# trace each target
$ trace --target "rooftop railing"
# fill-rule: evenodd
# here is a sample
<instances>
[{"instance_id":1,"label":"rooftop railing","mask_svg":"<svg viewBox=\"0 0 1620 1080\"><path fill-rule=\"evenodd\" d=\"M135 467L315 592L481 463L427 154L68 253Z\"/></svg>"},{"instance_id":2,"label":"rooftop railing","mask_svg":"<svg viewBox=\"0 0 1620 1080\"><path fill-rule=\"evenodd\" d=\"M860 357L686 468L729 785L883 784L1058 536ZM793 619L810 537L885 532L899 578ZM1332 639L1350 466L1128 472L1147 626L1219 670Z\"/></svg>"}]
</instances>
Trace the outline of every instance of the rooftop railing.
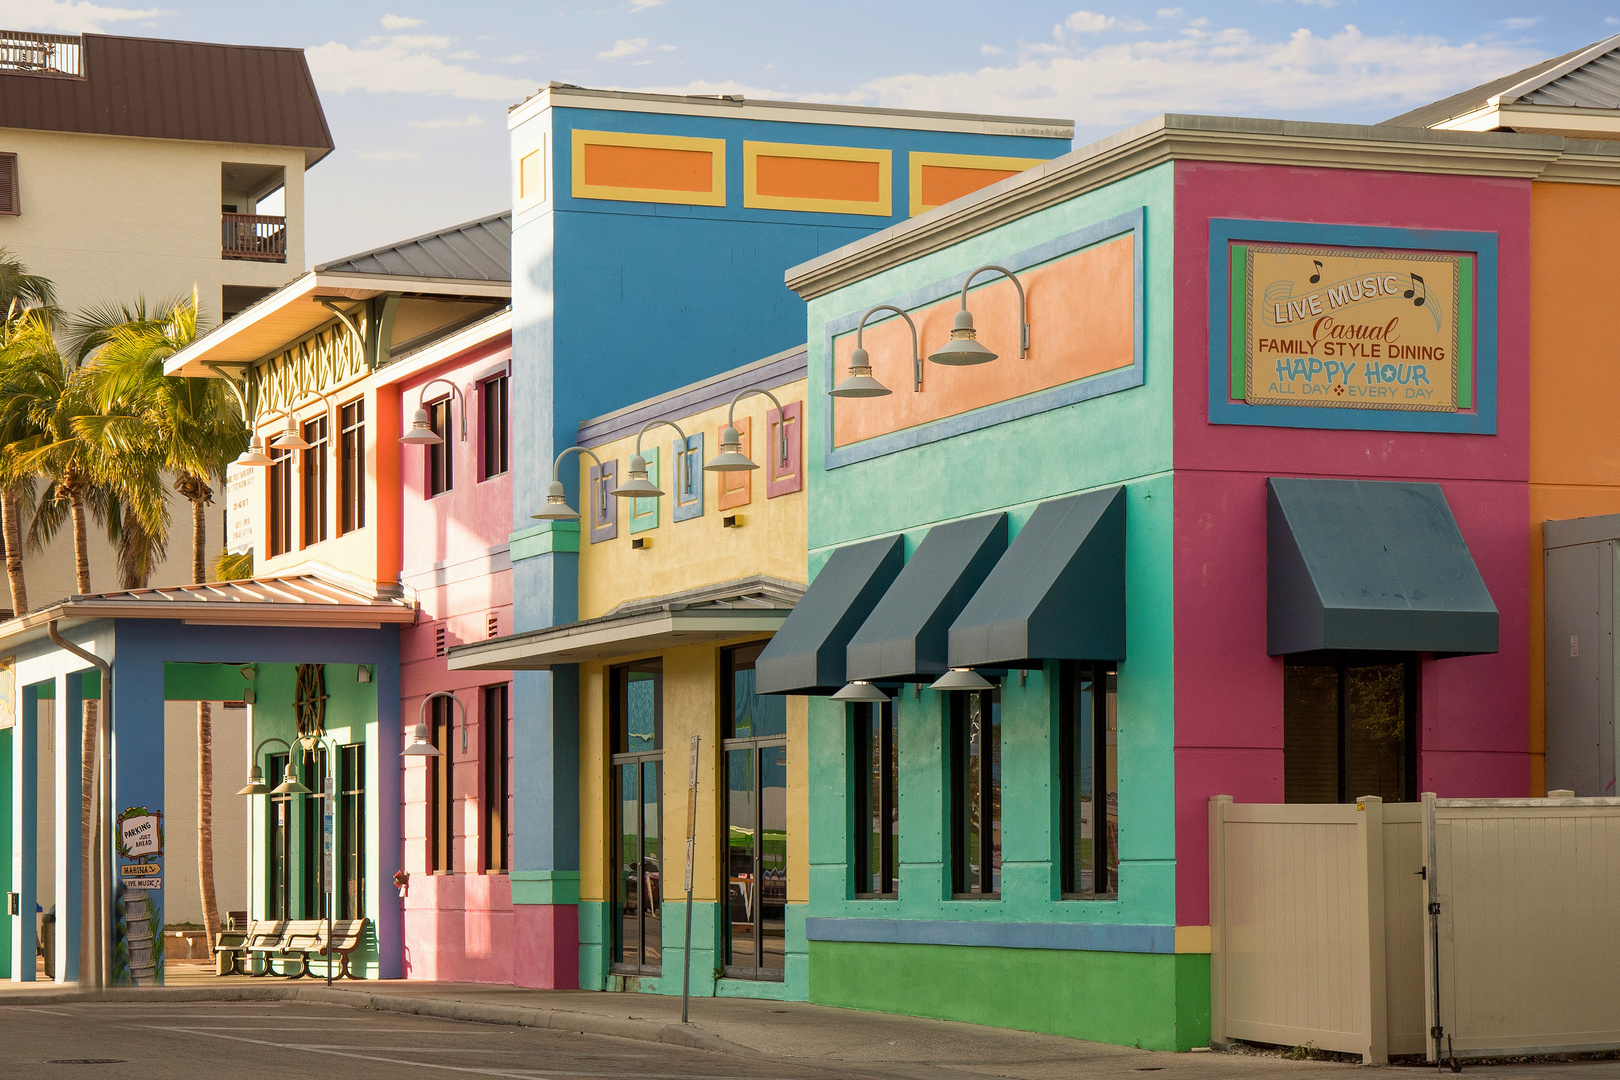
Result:
<instances>
[{"instance_id":1,"label":"rooftop railing","mask_svg":"<svg viewBox=\"0 0 1620 1080\"><path fill-rule=\"evenodd\" d=\"M0 73L13 72L84 77L82 39L78 36L62 35L21 31L0 30Z\"/></svg>"}]
</instances>

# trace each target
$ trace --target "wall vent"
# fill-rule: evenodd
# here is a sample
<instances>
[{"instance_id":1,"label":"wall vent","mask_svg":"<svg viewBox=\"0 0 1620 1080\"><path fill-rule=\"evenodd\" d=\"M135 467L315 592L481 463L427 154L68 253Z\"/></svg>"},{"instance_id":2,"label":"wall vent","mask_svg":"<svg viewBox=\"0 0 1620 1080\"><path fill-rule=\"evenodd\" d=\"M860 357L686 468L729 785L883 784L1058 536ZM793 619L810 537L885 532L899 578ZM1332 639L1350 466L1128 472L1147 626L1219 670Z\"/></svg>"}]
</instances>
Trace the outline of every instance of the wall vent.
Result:
<instances>
[{"instance_id":1,"label":"wall vent","mask_svg":"<svg viewBox=\"0 0 1620 1080\"><path fill-rule=\"evenodd\" d=\"M436 656L441 658L447 656L446 631L445 623L441 622L435 626L435 646Z\"/></svg>"},{"instance_id":2,"label":"wall vent","mask_svg":"<svg viewBox=\"0 0 1620 1080\"><path fill-rule=\"evenodd\" d=\"M486 627L486 638L494 638L499 636L499 617L498 612L492 610L487 614Z\"/></svg>"}]
</instances>

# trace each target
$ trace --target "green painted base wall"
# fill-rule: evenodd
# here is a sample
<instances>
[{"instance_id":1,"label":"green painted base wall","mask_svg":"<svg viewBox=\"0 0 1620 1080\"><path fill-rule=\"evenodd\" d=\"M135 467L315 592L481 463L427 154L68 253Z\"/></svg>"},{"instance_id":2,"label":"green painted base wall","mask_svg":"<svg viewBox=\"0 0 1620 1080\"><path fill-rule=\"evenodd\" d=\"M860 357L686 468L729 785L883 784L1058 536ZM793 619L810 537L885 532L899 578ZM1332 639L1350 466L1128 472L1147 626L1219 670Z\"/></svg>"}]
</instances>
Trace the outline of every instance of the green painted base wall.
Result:
<instances>
[{"instance_id":1,"label":"green painted base wall","mask_svg":"<svg viewBox=\"0 0 1620 1080\"><path fill-rule=\"evenodd\" d=\"M1204 954L1154 954L810 941L810 1001L819 1004L962 1021L1160 1050L1183 1050L1208 1044L1210 1035L1209 959Z\"/></svg>"}]
</instances>

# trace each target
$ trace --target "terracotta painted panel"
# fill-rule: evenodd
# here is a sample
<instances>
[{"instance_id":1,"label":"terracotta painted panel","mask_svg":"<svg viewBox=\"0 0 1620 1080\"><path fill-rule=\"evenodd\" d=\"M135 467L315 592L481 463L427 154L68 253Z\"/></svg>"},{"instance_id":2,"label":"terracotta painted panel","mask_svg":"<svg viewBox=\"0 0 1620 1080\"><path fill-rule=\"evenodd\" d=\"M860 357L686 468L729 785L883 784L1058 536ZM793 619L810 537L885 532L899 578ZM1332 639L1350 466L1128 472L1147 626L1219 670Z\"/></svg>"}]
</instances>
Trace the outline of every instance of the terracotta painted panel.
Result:
<instances>
[{"instance_id":1,"label":"terracotta painted panel","mask_svg":"<svg viewBox=\"0 0 1620 1080\"><path fill-rule=\"evenodd\" d=\"M924 165L920 170L920 203L925 209L939 206L1014 175L1021 170L979 169Z\"/></svg>"},{"instance_id":2,"label":"terracotta painted panel","mask_svg":"<svg viewBox=\"0 0 1620 1080\"><path fill-rule=\"evenodd\" d=\"M584 174L587 185L630 188L665 189L706 193L712 189L710 172L712 156L706 152L672 149L586 144Z\"/></svg>"},{"instance_id":3,"label":"terracotta painted panel","mask_svg":"<svg viewBox=\"0 0 1620 1080\"><path fill-rule=\"evenodd\" d=\"M642 134L577 130L572 131L572 197L719 206L725 205L724 140Z\"/></svg>"},{"instance_id":4,"label":"terracotta painted panel","mask_svg":"<svg viewBox=\"0 0 1620 1080\"><path fill-rule=\"evenodd\" d=\"M1026 290L1031 338L1028 358L1018 358L1018 299L1015 285L1005 277L985 275L970 293L968 307L974 316L979 342L998 354L998 361L971 367L948 367L924 361L923 388L914 393L910 330L895 316L867 324L863 339L876 377L894 392L887 397L837 400L834 406L834 446L843 446L1131 365L1134 361L1135 274L1135 236L1126 235L1022 272L1019 276ZM917 324L923 357L947 343L960 297L952 296L910 313ZM852 331L834 339L836 379L845 376L857 336Z\"/></svg>"},{"instance_id":5,"label":"terracotta painted panel","mask_svg":"<svg viewBox=\"0 0 1620 1080\"><path fill-rule=\"evenodd\" d=\"M880 197L880 168L878 162L767 156L761 155L758 160L756 189L759 194L772 197L874 202Z\"/></svg>"},{"instance_id":6,"label":"terracotta painted panel","mask_svg":"<svg viewBox=\"0 0 1620 1080\"><path fill-rule=\"evenodd\" d=\"M719 473L719 490L717 506L720 511L747 505L751 502L753 470ZM736 417L734 423L740 437L743 455L752 458L751 433L752 417ZM717 446L720 435L717 431Z\"/></svg>"},{"instance_id":7,"label":"terracotta painted panel","mask_svg":"<svg viewBox=\"0 0 1620 1080\"><path fill-rule=\"evenodd\" d=\"M743 145L743 204L749 208L883 216L890 216L892 203L892 153L886 149L879 149L747 141Z\"/></svg>"}]
</instances>

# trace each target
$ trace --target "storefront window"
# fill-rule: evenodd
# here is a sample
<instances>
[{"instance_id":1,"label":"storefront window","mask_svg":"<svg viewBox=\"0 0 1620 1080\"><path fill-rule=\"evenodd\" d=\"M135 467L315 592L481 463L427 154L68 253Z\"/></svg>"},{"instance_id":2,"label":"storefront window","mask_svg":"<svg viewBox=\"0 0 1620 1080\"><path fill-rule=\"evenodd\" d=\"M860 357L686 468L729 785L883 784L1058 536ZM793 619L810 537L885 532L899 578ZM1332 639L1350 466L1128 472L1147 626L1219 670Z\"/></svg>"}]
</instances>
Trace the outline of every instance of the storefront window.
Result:
<instances>
[{"instance_id":1,"label":"storefront window","mask_svg":"<svg viewBox=\"0 0 1620 1080\"><path fill-rule=\"evenodd\" d=\"M612 669L610 676L612 692L612 768L614 791L614 935L612 965L616 971L655 975L661 967L662 919L662 666L658 659Z\"/></svg>"},{"instance_id":2,"label":"storefront window","mask_svg":"<svg viewBox=\"0 0 1620 1080\"><path fill-rule=\"evenodd\" d=\"M1284 796L1287 803L1345 803L1366 795L1377 795L1387 802L1413 801L1416 797L1416 660L1411 656L1349 653L1288 657L1284 671Z\"/></svg>"},{"instance_id":3,"label":"storefront window","mask_svg":"<svg viewBox=\"0 0 1620 1080\"><path fill-rule=\"evenodd\" d=\"M1066 898L1112 898L1118 891L1118 731L1116 673L1112 663L1064 662L1060 674L1060 805L1061 891Z\"/></svg>"},{"instance_id":4,"label":"storefront window","mask_svg":"<svg viewBox=\"0 0 1620 1080\"><path fill-rule=\"evenodd\" d=\"M725 971L729 977L782 980L785 952L785 910L787 898L786 700L778 696L760 696L755 690L755 661L766 643L760 642L725 651L723 658L725 737L722 744L728 781L726 854L728 910Z\"/></svg>"},{"instance_id":5,"label":"storefront window","mask_svg":"<svg viewBox=\"0 0 1620 1080\"><path fill-rule=\"evenodd\" d=\"M291 881L290 864L292 795L270 795L267 801L269 816L268 826L270 840L267 847L268 865L265 917L274 920L283 920L291 917ZM266 757L265 774L272 786L280 784L288 763L288 754L271 754Z\"/></svg>"},{"instance_id":6,"label":"storefront window","mask_svg":"<svg viewBox=\"0 0 1620 1080\"><path fill-rule=\"evenodd\" d=\"M328 767L326 750L322 748L302 757L301 780L313 794L298 796L302 818L302 831L300 857L302 876L301 917L306 919L321 918L327 914L325 905L328 868L322 856L322 834L325 785Z\"/></svg>"},{"instance_id":7,"label":"storefront window","mask_svg":"<svg viewBox=\"0 0 1620 1080\"><path fill-rule=\"evenodd\" d=\"M899 820L897 803L898 785L898 742L892 702L877 704L859 704L851 707L853 718L855 890L856 897L891 899L897 897Z\"/></svg>"},{"instance_id":8,"label":"storefront window","mask_svg":"<svg viewBox=\"0 0 1620 1080\"><path fill-rule=\"evenodd\" d=\"M996 688L988 691L958 692L951 694L952 844L953 894L960 898L981 898L999 896L1001 873L1000 720L1000 689Z\"/></svg>"},{"instance_id":9,"label":"storefront window","mask_svg":"<svg viewBox=\"0 0 1620 1080\"><path fill-rule=\"evenodd\" d=\"M366 865L365 774L365 744L349 744L339 747L339 825L340 831L339 854L339 917L346 920L365 916Z\"/></svg>"}]
</instances>

